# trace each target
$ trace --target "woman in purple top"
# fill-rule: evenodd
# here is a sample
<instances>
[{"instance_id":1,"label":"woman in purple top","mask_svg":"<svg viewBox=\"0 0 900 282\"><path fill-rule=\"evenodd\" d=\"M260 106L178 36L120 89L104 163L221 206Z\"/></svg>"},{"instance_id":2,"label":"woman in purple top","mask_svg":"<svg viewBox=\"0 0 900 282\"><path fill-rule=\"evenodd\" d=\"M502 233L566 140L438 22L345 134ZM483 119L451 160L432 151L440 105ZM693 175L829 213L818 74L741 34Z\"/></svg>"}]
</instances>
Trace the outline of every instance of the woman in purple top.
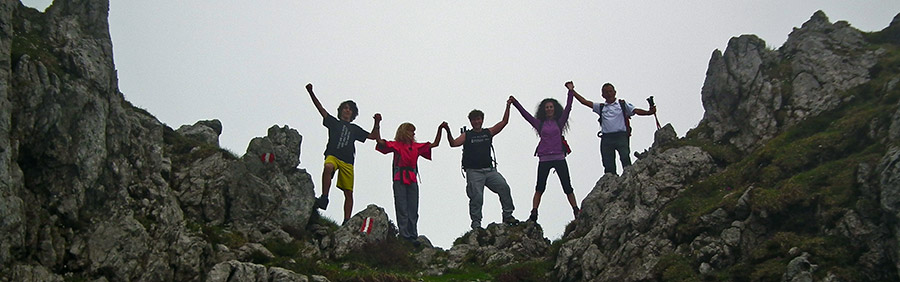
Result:
<instances>
[{"instance_id":1,"label":"woman in purple top","mask_svg":"<svg viewBox=\"0 0 900 282\"><path fill-rule=\"evenodd\" d=\"M522 115L538 133L540 138L535 154L539 159L537 174L536 190L533 199L533 207L528 221L536 221L542 195L545 190L548 176L551 168L556 170L565 193L576 218L580 211L577 204L571 183L567 163L565 159L567 151L563 142L562 134L567 128L567 123L573 100L574 92L570 90L567 96L566 105L564 109L557 100L552 98L546 98L539 104L533 116L525 110L513 96L509 98Z\"/></svg>"}]
</instances>

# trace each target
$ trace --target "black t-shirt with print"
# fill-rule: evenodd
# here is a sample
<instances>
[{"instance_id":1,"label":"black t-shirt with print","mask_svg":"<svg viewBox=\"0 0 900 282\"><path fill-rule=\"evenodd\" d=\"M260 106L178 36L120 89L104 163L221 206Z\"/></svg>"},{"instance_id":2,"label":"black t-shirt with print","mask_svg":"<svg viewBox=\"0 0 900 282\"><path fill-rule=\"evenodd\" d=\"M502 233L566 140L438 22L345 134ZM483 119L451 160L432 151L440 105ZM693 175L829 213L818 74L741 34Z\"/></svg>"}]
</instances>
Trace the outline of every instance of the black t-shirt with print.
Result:
<instances>
[{"instance_id":1,"label":"black t-shirt with print","mask_svg":"<svg viewBox=\"0 0 900 282\"><path fill-rule=\"evenodd\" d=\"M323 120L323 125L328 128L328 140L324 154L325 156L332 155L340 160L349 164L353 164L355 156L355 146L354 141L364 142L369 133L357 125L346 121L340 120L328 114Z\"/></svg>"},{"instance_id":2,"label":"black t-shirt with print","mask_svg":"<svg viewBox=\"0 0 900 282\"><path fill-rule=\"evenodd\" d=\"M463 150L462 164L464 168L471 169L488 168L493 166L493 161L491 157L491 152L492 136L489 130L483 128L479 133L472 130L466 131L466 135Z\"/></svg>"}]
</instances>

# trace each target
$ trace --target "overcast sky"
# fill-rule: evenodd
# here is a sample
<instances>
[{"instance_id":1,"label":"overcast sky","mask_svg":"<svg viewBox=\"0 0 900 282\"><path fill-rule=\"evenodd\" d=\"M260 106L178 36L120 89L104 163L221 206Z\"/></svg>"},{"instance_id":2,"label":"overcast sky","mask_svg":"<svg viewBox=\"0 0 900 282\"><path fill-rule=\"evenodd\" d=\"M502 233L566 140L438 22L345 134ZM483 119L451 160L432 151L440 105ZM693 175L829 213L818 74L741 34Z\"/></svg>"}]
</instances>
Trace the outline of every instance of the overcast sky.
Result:
<instances>
[{"instance_id":1,"label":"overcast sky","mask_svg":"<svg viewBox=\"0 0 900 282\"><path fill-rule=\"evenodd\" d=\"M611 82L617 87L618 97L646 109L648 96L655 96L660 123L671 123L680 137L697 125L703 114L700 92L712 51L724 50L729 39L744 34L756 34L774 50L781 46L793 28L801 26L816 10L823 10L832 22L844 20L862 31L882 30L900 10L900 1L564 1L469 1L286 1L174 0L135 1L111 0L109 20L120 89L131 103L145 109L172 128L206 119L218 119L224 124L220 145L241 156L252 138L265 135L268 127L288 125L303 134L301 166L310 173L319 195L327 132L303 85L312 82L323 105L333 116L340 101L351 99L359 103L360 115L354 122L369 131L374 113L383 113L382 136L391 140L400 122L415 123L420 142L432 141L440 121L449 121L455 137L467 122L466 114L474 108L485 111L485 127L500 121L507 97L514 94L531 111L542 98L553 97L565 102L564 81L573 80L578 91L589 99L599 102L602 83ZM469 230L465 183L460 170L461 148L448 148L445 138L433 154L433 161L420 160L421 185L419 231L439 247L451 248L453 240ZM508 126L494 139L499 169L512 187L517 219L527 219L535 184L537 159L532 155L539 138L514 108ZM567 158L578 203L588 194L602 174L598 145L596 114L580 104L574 104L567 138L574 152ZM355 213L372 203L383 207L395 221L390 178L391 157L375 152L373 142L357 143ZM537 220L550 240L560 238L572 215L555 174L551 174ZM653 117L635 117L631 151L642 151L650 147L656 126ZM500 220L499 202L495 194L486 191L483 226ZM341 222L343 196L333 192L326 216ZM43 10L51 1L27 0L24 4Z\"/></svg>"}]
</instances>

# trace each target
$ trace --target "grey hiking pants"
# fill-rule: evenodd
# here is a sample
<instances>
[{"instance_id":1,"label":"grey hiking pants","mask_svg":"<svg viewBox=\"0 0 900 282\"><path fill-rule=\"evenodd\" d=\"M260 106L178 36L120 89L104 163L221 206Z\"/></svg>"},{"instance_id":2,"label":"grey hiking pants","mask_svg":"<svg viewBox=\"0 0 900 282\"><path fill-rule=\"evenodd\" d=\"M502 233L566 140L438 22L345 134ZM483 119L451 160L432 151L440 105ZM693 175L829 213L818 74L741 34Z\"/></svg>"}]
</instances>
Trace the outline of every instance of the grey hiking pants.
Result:
<instances>
[{"instance_id":1,"label":"grey hiking pants","mask_svg":"<svg viewBox=\"0 0 900 282\"><path fill-rule=\"evenodd\" d=\"M466 169L467 186L466 190L469 201L469 211L472 222L471 228L481 227L483 199L484 195L484 187L487 186L490 190L498 195L500 200L503 219L511 217L515 208L510 193L510 188L505 179L495 168L484 168L480 169Z\"/></svg>"},{"instance_id":2,"label":"grey hiking pants","mask_svg":"<svg viewBox=\"0 0 900 282\"><path fill-rule=\"evenodd\" d=\"M419 188L417 183L404 184L402 180L395 180L393 183L393 193L395 205L396 218L399 234L402 238L413 239L418 237L417 229L419 194Z\"/></svg>"}]
</instances>

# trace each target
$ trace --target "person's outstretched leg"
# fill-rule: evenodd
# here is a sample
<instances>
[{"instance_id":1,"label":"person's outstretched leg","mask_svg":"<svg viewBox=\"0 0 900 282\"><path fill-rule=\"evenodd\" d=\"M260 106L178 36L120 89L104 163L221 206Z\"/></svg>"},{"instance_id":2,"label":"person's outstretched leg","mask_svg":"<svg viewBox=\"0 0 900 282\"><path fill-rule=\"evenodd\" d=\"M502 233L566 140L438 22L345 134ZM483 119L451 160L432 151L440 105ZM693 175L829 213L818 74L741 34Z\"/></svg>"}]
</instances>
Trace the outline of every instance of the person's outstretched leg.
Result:
<instances>
[{"instance_id":1,"label":"person's outstretched leg","mask_svg":"<svg viewBox=\"0 0 900 282\"><path fill-rule=\"evenodd\" d=\"M567 194L568 203L569 202L571 207L572 207L575 218L577 219L580 214L580 208L578 207L576 199L574 193Z\"/></svg>"},{"instance_id":2,"label":"person's outstretched leg","mask_svg":"<svg viewBox=\"0 0 900 282\"><path fill-rule=\"evenodd\" d=\"M616 150L611 136L606 136L601 138L600 147L601 159L604 169L604 173L611 173L615 174L616 172L615 156Z\"/></svg>"},{"instance_id":3,"label":"person's outstretched leg","mask_svg":"<svg viewBox=\"0 0 900 282\"><path fill-rule=\"evenodd\" d=\"M322 179L321 184L322 182L322 193L319 198L316 199L315 204L316 207L323 210L327 209L328 201L328 196L330 188L335 172L335 165L332 163L325 163L323 168Z\"/></svg>"},{"instance_id":4,"label":"person's outstretched leg","mask_svg":"<svg viewBox=\"0 0 900 282\"><path fill-rule=\"evenodd\" d=\"M549 162L539 162L537 170L537 181L532 203L532 209L529 217L529 221L536 221L538 214L538 210L541 200L542 195L546 188L546 184L549 173L552 166Z\"/></svg>"},{"instance_id":5,"label":"person's outstretched leg","mask_svg":"<svg viewBox=\"0 0 900 282\"><path fill-rule=\"evenodd\" d=\"M408 230L410 240L414 240L418 237L417 224L418 219L419 197L419 190L418 183L412 183L407 186L406 192L408 225Z\"/></svg>"},{"instance_id":6,"label":"person's outstretched leg","mask_svg":"<svg viewBox=\"0 0 900 282\"><path fill-rule=\"evenodd\" d=\"M471 169L467 169L466 172L467 177L466 178L467 183L466 192L469 199L469 212L471 221L470 228L475 229L481 227L483 200L483 191L485 183L485 173Z\"/></svg>"},{"instance_id":7,"label":"person's outstretched leg","mask_svg":"<svg viewBox=\"0 0 900 282\"><path fill-rule=\"evenodd\" d=\"M485 184L489 189L498 195L501 204L502 212L502 218L504 223L513 223L518 221L512 215L515 208L511 195L509 186L504 177L500 173L494 170L486 174L488 175Z\"/></svg>"},{"instance_id":8,"label":"person's outstretched leg","mask_svg":"<svg viewBox=\"0 0 900 282\"><path fill-rule=\"evenodd\" d=\"M616 140L616 146L615 150L618 152L623 169L627 167L632 165L632 163L629 155L630 147L630 139L627 135L623 135L619 140Z\"/></svg>"},{"instance_id":9,"label":"person's outstretched leg","mask_svg":"<svg viewBox=\"0 0 900 282\"><path fill-rule=\"evenodd\" d=\"M346 222L351 216L353 204L353 191L349 190L343 190L345 199L344 204L344 222Z\"/></svg>"},{"instance_id":10,"label":"person's outstretched leg","mask_svg":"<svg viewBox=\"0 0 900 282\"><path fill-rule=\"evenodd\" d=\"M577 218L580 211L578 207L576 199L575 200L574 190L571 184L571 179L568 167L566 160L562 160L555 163L555 168L564 192L571 207L572 207L574 216Z\"/></svg>"},{"instance_id":11,"label":"person's outstretched leg","mask_svg":"<svg viewBox=\"0 0 900 282\"><path fill-rule=\"evenodd\" d=\"M395 205L396 218L396 222L400 236L403 238L407 238L411 236L409 230L409 215L407 194L406 189L407 187L400 181L394 180L392 186Z\"/></svg>"}]
</instances>

